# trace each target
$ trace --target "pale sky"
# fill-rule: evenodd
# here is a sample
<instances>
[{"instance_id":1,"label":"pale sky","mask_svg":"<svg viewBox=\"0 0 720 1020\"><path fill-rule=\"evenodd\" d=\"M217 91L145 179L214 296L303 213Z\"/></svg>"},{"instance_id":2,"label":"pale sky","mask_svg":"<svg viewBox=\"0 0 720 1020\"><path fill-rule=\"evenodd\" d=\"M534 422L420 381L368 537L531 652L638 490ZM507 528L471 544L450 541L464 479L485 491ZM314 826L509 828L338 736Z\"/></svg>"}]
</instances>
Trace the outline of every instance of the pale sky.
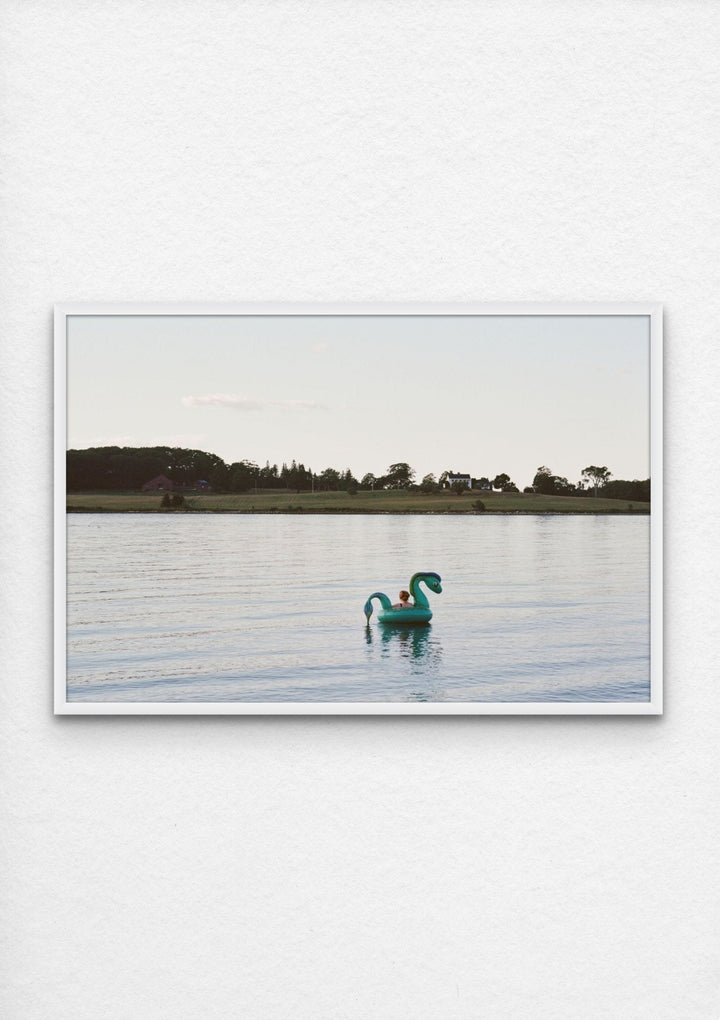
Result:
<instances>
[{"instance_id":1,"label":"pale sky","mask_svg":"<svg viewBox=\"0 0 720 1020\"><path fill-rule=\"evenodd\" d=\"M261 465L297 461L318 473L327 467L352 470L358 480L367 472L383 475L391 463L407 461L420 481L425 474L452 470L478 477L507 473L522 490L542 464L575 484L586 465L605 465L615 478L649 478L649 317L645 315L349 315L244 316L240 315L71 315L68 320L68 447L165 445L195 448L220 455L227 463L248 459Z\"/></svg>"}]
</instances>

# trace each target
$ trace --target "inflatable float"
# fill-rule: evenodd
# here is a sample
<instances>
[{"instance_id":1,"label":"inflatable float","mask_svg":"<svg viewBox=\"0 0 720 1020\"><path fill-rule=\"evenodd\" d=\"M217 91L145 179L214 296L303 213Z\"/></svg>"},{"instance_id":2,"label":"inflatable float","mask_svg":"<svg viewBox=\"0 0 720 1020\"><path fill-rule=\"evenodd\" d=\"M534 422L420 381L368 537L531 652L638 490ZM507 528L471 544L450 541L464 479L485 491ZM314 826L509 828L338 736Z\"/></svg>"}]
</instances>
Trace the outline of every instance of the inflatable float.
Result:
<instances>
[{"instance_id":1,"label":"inflatable float","mask_svg":"<svg viewBox=\"0 0 720 1020\"><path fill-rule=\"evenodd\" d=\"M428 624L433 616L426 595L419 586L423 582L431 592L442 593L441 577L436 572L418 572L412 576L409 585L409 592L413 599L414 604L405 608L394 608L388 596L381 592L376 592L370 595L366 601L364 610L368 626L373 610L372 601L377 598L381 605L378 615L378 621L383 624L405 626L411 624Z\"/></svg>"}]
</instances>

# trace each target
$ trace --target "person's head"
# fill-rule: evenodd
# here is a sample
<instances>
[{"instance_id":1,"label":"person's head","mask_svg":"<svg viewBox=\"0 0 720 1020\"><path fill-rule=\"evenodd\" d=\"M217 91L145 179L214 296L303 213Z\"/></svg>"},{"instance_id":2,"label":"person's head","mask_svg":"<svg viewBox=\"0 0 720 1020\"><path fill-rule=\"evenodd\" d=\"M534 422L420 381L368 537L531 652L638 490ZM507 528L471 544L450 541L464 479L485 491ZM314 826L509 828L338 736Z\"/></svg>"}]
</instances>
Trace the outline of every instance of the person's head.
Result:
<instances>
[{"instance_id":1,"label":"person's head","mask_svg":"<svg viewBox=\"0 0 720 1020\"><path fill-rule=\"evenodd\" d=\"M408 591L402 590L399 593L399 597L400 601L408 601L410 596Z\"/></svg>"}]
</instances>

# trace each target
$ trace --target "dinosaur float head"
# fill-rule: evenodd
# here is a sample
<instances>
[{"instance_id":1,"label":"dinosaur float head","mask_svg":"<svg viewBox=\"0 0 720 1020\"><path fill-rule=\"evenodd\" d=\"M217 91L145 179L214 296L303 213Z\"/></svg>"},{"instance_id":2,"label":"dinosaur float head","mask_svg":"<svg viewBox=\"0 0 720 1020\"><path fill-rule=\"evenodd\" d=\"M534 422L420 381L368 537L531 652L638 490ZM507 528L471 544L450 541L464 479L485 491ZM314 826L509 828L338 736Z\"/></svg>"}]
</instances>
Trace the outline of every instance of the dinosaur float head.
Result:
<instances>
[{"instance_id":1,"label":"dinosaur float head","mask_svg":"<svg viewBox=\"0 0 720 1020\"><path fill-rule=\"evenodd\" d=\"M419 575L419 579L424 581L429 589L433 592L438 594L442 592L441 580L440 575L434 572L426 572Z\"/></svg>"}]
</instances>

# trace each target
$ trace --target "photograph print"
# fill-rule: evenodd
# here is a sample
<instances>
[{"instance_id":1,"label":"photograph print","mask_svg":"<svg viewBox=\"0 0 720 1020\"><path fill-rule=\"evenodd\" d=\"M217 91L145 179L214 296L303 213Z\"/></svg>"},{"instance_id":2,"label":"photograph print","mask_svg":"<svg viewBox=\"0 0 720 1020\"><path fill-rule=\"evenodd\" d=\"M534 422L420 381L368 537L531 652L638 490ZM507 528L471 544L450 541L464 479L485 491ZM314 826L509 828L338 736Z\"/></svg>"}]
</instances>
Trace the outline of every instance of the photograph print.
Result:
<instances>
[{"instance_id":1,"label":"photograph print","mask_svg":"<svg viewBox=\"0 0 720 1020\"><path fill-rule=\"evenodd\" d=\"M56 422L55 451L55 711L59 714L659 714L662 710L662 317L659 305L65 305L55 308Z\"/></svg>"}]
</instances>

